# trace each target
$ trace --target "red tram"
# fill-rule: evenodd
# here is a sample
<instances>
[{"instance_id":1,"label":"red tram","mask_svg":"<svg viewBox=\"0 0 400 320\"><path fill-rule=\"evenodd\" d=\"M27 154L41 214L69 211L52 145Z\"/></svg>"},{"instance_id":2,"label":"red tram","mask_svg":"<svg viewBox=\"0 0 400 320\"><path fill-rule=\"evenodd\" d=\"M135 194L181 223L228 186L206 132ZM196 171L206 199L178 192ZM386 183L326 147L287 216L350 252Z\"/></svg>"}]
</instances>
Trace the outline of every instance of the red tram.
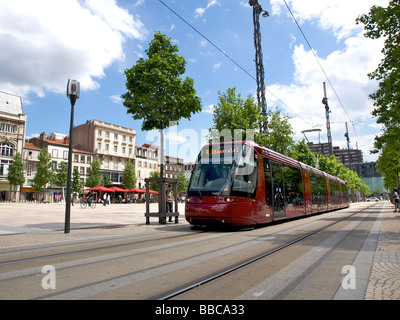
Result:
<instances>
[{"instance_id":1,"label":"red tram","mask_svg":"<svg viewBox=\"0 0 400 320\"><path fill-rule=\"evenodd\" d=\"M236 141L208 145L204 146L200 152L193 170L188 189L188 196L185 209L186 220L193 225L207 225L215 223L220 223L235 226L243 226L264 224L281 219L285 219L349 207L349 195L346 182L295 160L249 141Z\"/></svg>"}]
</instances>

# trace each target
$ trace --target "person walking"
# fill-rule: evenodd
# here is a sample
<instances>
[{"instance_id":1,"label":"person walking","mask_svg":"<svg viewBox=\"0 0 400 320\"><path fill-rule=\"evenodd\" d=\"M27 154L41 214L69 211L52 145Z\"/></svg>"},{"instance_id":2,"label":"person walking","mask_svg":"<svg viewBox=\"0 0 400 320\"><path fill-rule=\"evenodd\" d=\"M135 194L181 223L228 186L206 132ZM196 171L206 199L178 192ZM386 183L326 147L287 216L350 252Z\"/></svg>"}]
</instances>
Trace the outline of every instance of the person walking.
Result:
<instances>
[{"instance_id":1,"label":"person walking","mask_svg":"<svg viewBox=\"0 0 400 320\"><path fill-rule=\"evenodd\" d=\"M400 212L400 197L397 189L394 189L394 198L395 204L394 202L395 208L394 212Z\"/></svg>"},{"instance_id":2,"label":"person walking","mask_svg":"<svg viewBox=\"0 0 400 320\"><path fill-rule=\"evenodd\" d=\"M166 210L167 214L169 212L173 213L172 208L173 204L174 196L172 189L172 185L168 185L168 188L166 192ZM170 216L168 221L171 222L172 222L172 216Z\"/></svg>"},{"instance_id":3,"label":"person walking","mask_svg":"<svg viewBox=\"0 0 400 320\"><path fill-rule=\"evenodd\" d=\"M107 202L107 193L104 193L103 198L103 206L106 206Z\"/></svg>"}]
</instances>

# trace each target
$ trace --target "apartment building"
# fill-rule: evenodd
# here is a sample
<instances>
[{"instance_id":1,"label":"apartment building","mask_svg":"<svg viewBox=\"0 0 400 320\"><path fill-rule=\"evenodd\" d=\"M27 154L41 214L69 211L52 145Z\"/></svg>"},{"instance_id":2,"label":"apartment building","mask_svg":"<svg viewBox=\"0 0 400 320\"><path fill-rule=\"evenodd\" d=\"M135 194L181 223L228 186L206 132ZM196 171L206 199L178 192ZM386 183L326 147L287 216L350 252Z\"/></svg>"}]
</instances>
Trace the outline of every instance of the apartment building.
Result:
<instances>
[{"instance_id":1,"label":"apartment building","mask_svg":"<svg viewBox=\"0 0 400 320\"><path fill-rule=\"evenodd\" d=\"M100 161L100 169L103 175L109 175L112 183L117 184L121 183L126 163L129 161L135 164L135 149L136 135L135 130L117 125L97 120L88 121L84 124L74 127L73 132L73 143L78 149L85 150L93 154L94 158Z\"/></svg>"},{"instance_id":2,"label":"apartment building","mask_svg":"<svg viewBox=\"0 0 400 320\"><path fill-rule=\"evenodd\" d=\"M0 201L13 200L18 197L18 193L14 192L10 192L10 185L7 179L8 172L8 168L13 158L17 152L22 153L25 136L26 124L27 116L23 114L22 102L21 97L6 93L0 91Z\"/></svg>"},{"instance_id":3,"label":"apartment building","mask_svg":"<svg viewBox=\"0 0 400 320\"><path fill-rule=\"evenodd\" d=\"M44 131L39 137L31 138L28 143L25 143L23 158L25 165L26 184L24 186L24 192L29 194L24 195L26 200L30 200L34 198L34 189L31 187L33 178L37 171L38 155L43 148L46 148L51 156L51 158L53 165L53 171L59 168L61 162L68 163L69 143L69 136L58 133L51 133L48 137ZM92 153L74 147L73 149L72 162L72 170L77 169L80 174L80 179L83 184L86 182L87 176L87 171L94 157ZM45 193L45 200L50 201L56 201L62 198L62 192L61 187L49 183Z\"/></svg>"},{"instance_id":4,"label":"apartment building","mask_svg":"<svg viewBox=\"0 0 400 320\"><path fill-rule=\"evenodd\" d=\"M160 147L153 145L149 144L145 144L139 147L137 144L135 153L136 157L136 163L135 170L136 168L137 186L139 188L145 188L145 179L150 177L150 173L154 171L159 171L158 167L159 165Z\"/></svg>"}]
</instances>

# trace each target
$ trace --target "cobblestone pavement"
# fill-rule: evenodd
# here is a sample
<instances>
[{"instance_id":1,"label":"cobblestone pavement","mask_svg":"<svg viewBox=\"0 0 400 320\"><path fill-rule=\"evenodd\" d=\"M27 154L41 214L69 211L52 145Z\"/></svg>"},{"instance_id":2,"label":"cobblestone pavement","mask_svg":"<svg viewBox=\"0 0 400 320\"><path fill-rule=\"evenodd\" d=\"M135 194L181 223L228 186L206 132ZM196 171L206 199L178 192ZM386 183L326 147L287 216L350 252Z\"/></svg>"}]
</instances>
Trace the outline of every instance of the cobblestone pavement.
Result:
<instances>
[{"instance_id":1,"label":"cobblestone pavement","mask_svg":"<svg viewBox=\"0 0 400 320\"><path fill-rule=\"evenodd\" d=\"M380 233L375 253L369 281L365 296L365 300L400 300L400 213L393 213L393 206L388 201L385 208L382 220Z\"/></svg>"}]
</instances>

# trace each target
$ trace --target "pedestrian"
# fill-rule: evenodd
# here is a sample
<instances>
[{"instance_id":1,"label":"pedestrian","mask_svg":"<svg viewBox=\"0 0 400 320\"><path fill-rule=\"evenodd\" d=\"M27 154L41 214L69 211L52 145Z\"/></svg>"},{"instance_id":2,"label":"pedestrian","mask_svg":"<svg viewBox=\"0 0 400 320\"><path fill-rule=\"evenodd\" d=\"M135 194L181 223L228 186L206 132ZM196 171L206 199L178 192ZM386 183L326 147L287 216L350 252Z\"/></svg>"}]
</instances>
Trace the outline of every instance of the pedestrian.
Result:
<instances>
[{"instance_id":1,"label":"pedestrian","mask_svg":"<svg viewBox=\"0 0 400 320\"><path fill-rule=\"evenodd\" d=\"M107 202L107 193L104 193L103 198L103 206L106 206Z\"/></svg>"},{"instance_id":2,"label":"pedestrian","mask_svg":"<svg viewBox=\"0 0 400 320\"><path fill-rule=\"evenodd\" d=\"M394 202L395 208L394 212L396 212L398 210L399 213L400 211L400 197L397 189L394 189L394 196L395 204Z\"/></svg>"},{"instance_id":3,"label":"pedestrian","mask_svg":"<svg viewBox=\"0 0 400 320\"><path fill-rule=\"evenodd\" d=\"M109 206L110 202L110 194L108 194L107 197L107 203Z\"/></svg>"},{"instance_id":4,"label":"pedestrian","mask_svg":"<svg viewBox=\"0 0 400 320\"><path fill-rule=\"evenodd\" d=\"M170 212L172 213L173 212L172 209L173 204L174 196L172 189L172 185L168 185L168 188L166 192L166 209L167 213ZM169 217L169 222L172 222L172 216Z\"/></svg>"}]
</instances>

